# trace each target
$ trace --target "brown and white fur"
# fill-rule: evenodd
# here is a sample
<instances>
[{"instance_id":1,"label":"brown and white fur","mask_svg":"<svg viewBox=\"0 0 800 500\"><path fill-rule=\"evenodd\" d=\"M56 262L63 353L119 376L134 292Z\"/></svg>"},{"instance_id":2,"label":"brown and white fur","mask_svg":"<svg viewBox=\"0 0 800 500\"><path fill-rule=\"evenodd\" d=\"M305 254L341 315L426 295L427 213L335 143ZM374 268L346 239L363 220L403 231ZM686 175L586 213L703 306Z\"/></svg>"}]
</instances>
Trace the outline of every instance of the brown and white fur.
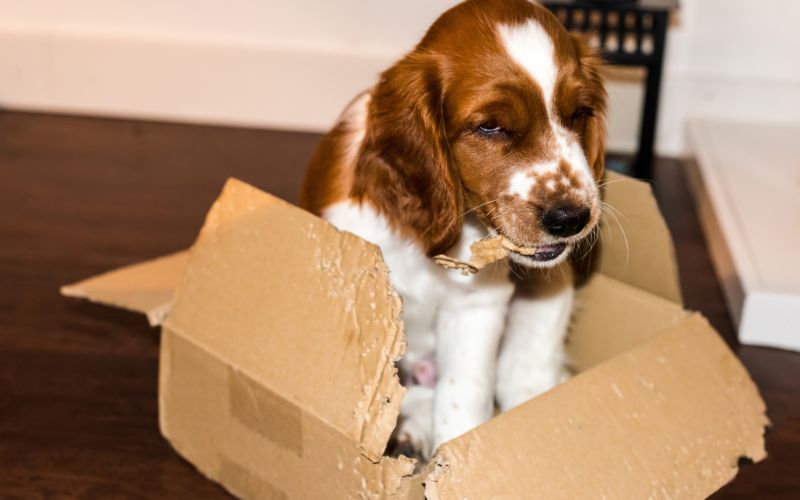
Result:
<instances>
[{"instance_id":1,"label":"brown and white fur","mask_svg":"<svg viewBox=\"0 0 800 500\"><path fill-rule=\"evenodd\" d=\"M580 38L570 35L545 8L524 0L469 0L449 10L436 21L416 48L382 74L379 83L353 100L318 147L307 174L302 195L303 206L338 226L380 246L402 303L408 350L400 363L401 373L414 374L433 365L438 375L435 384L411 386L401 408L399 439L411 445L426 458L438 446L491 418L495 401L505 411L554 386L565 378L563 343L573 304L573 284L560 270L569 264L570 252L594 235L601 207L598 183L603 171L605 94L596 56ZM443 253L467 261L471 242L500 233L519 245L541 249L532 257L511 253L511 263L502 261L470 277L439 268L430 257Z\"/></svg>"}]
</instances>

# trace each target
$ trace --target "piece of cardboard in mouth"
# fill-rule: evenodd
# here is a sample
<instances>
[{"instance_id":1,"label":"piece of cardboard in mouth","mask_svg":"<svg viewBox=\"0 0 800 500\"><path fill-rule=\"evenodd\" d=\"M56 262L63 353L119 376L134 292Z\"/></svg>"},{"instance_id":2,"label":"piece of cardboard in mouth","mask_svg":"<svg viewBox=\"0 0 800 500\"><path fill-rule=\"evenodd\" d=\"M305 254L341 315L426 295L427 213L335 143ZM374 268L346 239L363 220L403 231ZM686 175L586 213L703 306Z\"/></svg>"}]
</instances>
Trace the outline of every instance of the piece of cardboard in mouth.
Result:
<instances>
[{"instance_id":1,"label":"piece of cardboard in mouth","mask_svg":"<svg viewBox=\"0 0 800 500\"><path fill-rule=\"evenodd\" d=\"M228 180L191 250L126 268L62 288L64 294L144 312L153 324L163 320L159 380L160 428L176 450L206 475L238 496L276 498L583 498L703 498L735 477L740 456L757 462L764 458L765 406L746 370L702 316L682 309L671 240L647 184L610 174L605 200L618 211L617 220L605 225L599 271L580 292L569 340L570 353L580 371L573 379L441 446L428 468L415 475L412 459L383 457L404 393L393 366L404 350L400 299L393 290L379 248L238 180Z\"/></svg>"}]
</instances>

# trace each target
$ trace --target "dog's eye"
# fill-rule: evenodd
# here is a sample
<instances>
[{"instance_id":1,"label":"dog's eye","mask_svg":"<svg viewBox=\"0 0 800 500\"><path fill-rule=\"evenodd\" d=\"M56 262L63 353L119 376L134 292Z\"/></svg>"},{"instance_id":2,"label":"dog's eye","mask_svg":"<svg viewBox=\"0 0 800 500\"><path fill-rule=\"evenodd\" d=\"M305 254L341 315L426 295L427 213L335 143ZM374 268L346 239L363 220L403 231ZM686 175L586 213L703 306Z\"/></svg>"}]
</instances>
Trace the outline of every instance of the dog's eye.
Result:
<instances>
[{"instance_id":1,"label":"dog's eye","mask_svg":"<svg viewBox=\"0 0 800 500\"><path fill-rule=\"evenodd\" d=\"M582 120L589 117L594 116L594 110L586 106L582 106L577 108L570 118L571 124L578 124Z\"/></svg>"},{"instance_id":2,"label":"dog's eye","mask_svg":"<svg viewBox=\"0 0 800 500\"><path fill-rule=\"evenodd\" d=\"M491 136L505 133L505 130L500 127L496 122L492 121L488 121L483 123L477 127L478 132L484 135Z\"/></svg>"}]
</instances>

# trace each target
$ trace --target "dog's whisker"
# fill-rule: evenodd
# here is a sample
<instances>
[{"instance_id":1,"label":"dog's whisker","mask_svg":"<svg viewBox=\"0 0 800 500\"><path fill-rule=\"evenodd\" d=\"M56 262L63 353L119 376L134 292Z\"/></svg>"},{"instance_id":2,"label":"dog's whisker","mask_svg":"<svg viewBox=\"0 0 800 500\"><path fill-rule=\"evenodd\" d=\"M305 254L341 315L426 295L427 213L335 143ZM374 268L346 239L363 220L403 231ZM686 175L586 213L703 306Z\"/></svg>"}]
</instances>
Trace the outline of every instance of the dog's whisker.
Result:
<instances>
[{"instance_id":1,"label":"dog's whisker","mask_svg":"<svg viewBox=\"0 0 800 500\"><path fill-rule=\"evenodd\" d=\"M575 252L580 258L584 258L589 255L596 244L598 239L598 226L592 229L592 230L587 237L579 241L576 245Z\"/></svg>"},{"instance_id":2,"label":"dog's whisker","mask_svg":"<svg viewBox=\"0 0 800 500\"><path fill-rule=\"evenodd\" d=\"M495 203L499 200L497 199L493 199L495 200L490 200L486 202L476 206L464 212L460 217L462 218L469 214L470 213L482 207L491 203Z\"/></svg>"},{"instance_id":3,"label":"dog's whisker","mask_svg":"<svg viewBox=\"0 0 800 500\"><path fill-rule=\"evenodd\" d=\"M623 217L623 219L627 217L620 211L615 207L607 202L603 201L601 201L601 206Z\"/></svg>"},{"instance_id":4,"label":"dog's whisker","mask_svg":"<svg viewBox=\"0 0 800 500\"><path fill-rule=\"evenodd\" d=\"M522 281L523 279L523 277L518 274L513 268L512 266L509 266L510 271L520 280Z\"/></svg>"},{"instance_id":5,"label":"dog's whisker","mask_svg":"<svg viewBox=\"0 0 800 500\"><path fill-rule=\"evenodd\" d=\"M602 209L604 209L604 213L608 214L613 220L616 224L619 229L621 235L625 244L626 251L625 268L626 270L629 263L630 255L630 247L627 235L625 230L619 219L618 214L624 218L626 217L616 209L607 203L603 202L602 205Z\"/></svg>"},{"instance_id":6,"label":"dog's whisker","mask_svg":"<svg viewBox=\"0 0 800 500\"><path fill-rule=\"evenodd\" d=\"M615 179L613 180L604 180L597 183L597 185L598 189L599 189L612 184L624 181L626 179Z\"/></svg>"}]
</instances>

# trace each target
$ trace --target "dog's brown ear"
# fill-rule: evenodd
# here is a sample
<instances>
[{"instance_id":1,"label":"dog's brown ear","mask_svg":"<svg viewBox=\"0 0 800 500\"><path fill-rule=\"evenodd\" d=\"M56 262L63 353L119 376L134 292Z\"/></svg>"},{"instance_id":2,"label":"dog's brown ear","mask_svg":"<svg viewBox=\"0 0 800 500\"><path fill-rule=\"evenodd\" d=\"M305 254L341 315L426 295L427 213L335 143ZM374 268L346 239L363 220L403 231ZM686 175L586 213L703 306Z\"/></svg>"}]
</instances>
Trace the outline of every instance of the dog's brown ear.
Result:
<instances>
[{"instance_id":1,"label":"dog's brown ear","mask_svg":"<svg viewBox=\"0 0 800 500\"><path fill-rule=\"evenodd\" d=\"M603 175L605 164L604 160L606 145L606 127L607 95L601 68L603 63L599 50L591 45L589 35L579 34L570 34L577 53L582 72L588 83L588 91L589 97L592 102L592 113L585 122L582 145L588 162L592 168L595 179L600 180Z\"/></svg>"},{"instance_id":2,"label":"dog's brown ear","mask_svg":"<svg viewBox=\"0 0 800 500\"><path fill-rule=\"evenodd\" d=\"M414 52L382 74L380 81L372 93L365 137L356 163L354 184L352 195L361 199L368 198L387 217L396 229L418 239L430 256L441 253L454 244L460 232L463 197L460 180L452 161L444 125L443 108L443 91L439 69L433 56L418 52Z\"/></svg>"}]
</instances>

